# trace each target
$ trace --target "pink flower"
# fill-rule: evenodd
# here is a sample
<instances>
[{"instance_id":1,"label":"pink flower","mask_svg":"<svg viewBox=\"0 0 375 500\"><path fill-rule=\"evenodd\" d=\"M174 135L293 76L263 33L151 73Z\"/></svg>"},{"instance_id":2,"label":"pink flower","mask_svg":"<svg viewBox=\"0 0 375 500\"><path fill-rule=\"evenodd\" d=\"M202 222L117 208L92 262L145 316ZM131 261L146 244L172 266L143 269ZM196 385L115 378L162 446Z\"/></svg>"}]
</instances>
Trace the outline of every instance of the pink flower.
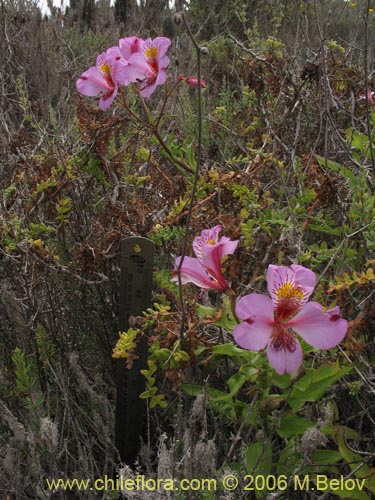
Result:
<instances>
[{"instance_id":1,"label":"pink flower","mask_svg":"<svg viewBox=\"0 0 375 500\"><path fill-rule=\"evenodd\" d=\"M308 344L318 349L328 349L337 345L345 336L348 325L346 320L341 318L338 306L329 311L323 312L321 304L314 302L307 302L314 289L316 281L315 275L311 270L299 265L293 265L289 267L270 265L266 276L268 288L271 298L257 293L253 293L245 296L238 301L236 308L236 315L244 321L235 327L233 332L235 341L242 347L246 349L257 351L267 348L267 354L270 363L278 374L291 373L298 369L302 362L303 353L300 343L296 337L296 333L302 337Z\"/></svg>"},{"instance_id":2,"label":"pink flower","mask_svg":"<svg viewBox=\"0 0 375 500\"><path fill-rule=\"evenodd\" d=\"M144 40L136 36L130 36L132 37L128 37L120 39L119 42L120 51L122 58L128 61L131 55L140 51L142 43L144 43Z\"/></svg>"},{"instance_id":3,"label":"pink flower","mask_svg":"<svg viewBox=\"0 0 375 500\"><path fill-rule=\"evenodd\" d=\"M180 81L184 81L189 85L196 88L198 87L198 78L196 77L186 77L182 74L179 74L176 80L176 83L179 83ZM205 81L206 80L200 79L200 86L201 88L205 88L207 85Z\"/></svg>"},{"instance_id":4,"label":"pink flower","mask_svg":"<svg viewBox=\"0 0 375 500\"><path fill-rule=\"evenodd\" d=\"M117 94L119 85L124 79L123 71L126 67L126 63L121 57L120 51L119 47L113 47L108 49L97 57L96 66L91 67L87 70L77 80L76 85L77 91L86 96L95 96L100 95L99 106L102 110L108 109Z\"/></svg>"},{"instance_id":5,"label":"pink flower","mask_svg":"<svg viewBox=\"0 0 375 500\"><path fill-rule=\"evenodd\" d=\"M183 263L180 271L182 284L192 283L204 289L213 289L222 291L226 291L230 288L221 271L221 264L223 259L226 255L233 254L238 244L238 241L231 241L229 238L222 236L219 241L219 233L222 227L219 225L211 229L203 230L200 237L196 237L193 243L193 247L196 258L188 257L184 257ZM178 257L175 262L172 281L178 282L178 269L182 257Z\"/></svg>"},{"instance_id":6,"label":"pink flower","mask_svg":"<svg viewBox=\"0 0 375 500\"><path fill-rule=\"evenodd\" d=\"M367 99L370 104L374 110L375 112L375 102L374 95L375 97L375 92L368 88L367 91ZM359 99L364 100L366 99L366 94L360 94Z\"/></svg>"},{"instance_id":7,"label":"pink flower","mask_svg":"<svg viewBox=\"0 0 375 500\"><path fill-rule=\"evenodd\" d=\"M198 86L198 78L196 77L185 77L184 79L187 84L193 87L197 88ZM201 79L200 80L200 86L201 88L205 88L207 84L206 84L205 80Z\"/></svg>"},{"instance_id":8,"label":"pink flower","mask_svg":"<svg viewBox=\"0 0 375 500\"><path fill-rule=\"evenodd\" d=\"M165 55L171 43L170 39L163 37L158 37L153 40L149 39L145 41L140 40L138 51L132 53L129 57L128 62L129 64L125 70L124 75L129 82L142 82L140 93L142 96L147 98L151 96L157 86L165 83L167 76L165 69L169 63L169 57Z\"/></svg>"},{"instance_id":9,"label":"pink flower","mask_svg":"<svg viewBox=\"0 0 375 500\"><path fill-rule=\"evenodd\" d=\"M374 98L375 92L368 88L367 91L367 96L369 101L375 100L372 98ZM362 99L366 99L366 94L360 94L359 98Z\"/></svg>"}]
</instances>

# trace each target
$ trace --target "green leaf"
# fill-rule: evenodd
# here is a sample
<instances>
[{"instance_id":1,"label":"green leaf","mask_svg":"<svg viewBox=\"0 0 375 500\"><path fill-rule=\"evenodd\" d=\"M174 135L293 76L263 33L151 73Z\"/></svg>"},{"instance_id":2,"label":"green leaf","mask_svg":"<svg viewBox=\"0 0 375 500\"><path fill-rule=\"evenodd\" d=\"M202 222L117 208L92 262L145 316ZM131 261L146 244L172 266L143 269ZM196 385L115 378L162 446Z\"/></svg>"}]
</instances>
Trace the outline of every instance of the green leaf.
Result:
<instances>
[{"instance_id":1,"label":"green leaf","mask_svg":"<svg viewBox=\"0 0 375 500\"><path fill-rule=\"evenodd\" d=\"M338 163L331 160L327 160L319 155L315 155L315 157L320 165L323 167L327 166L330 169L335 172L339 173L344 177L349 180L357 179L355 175L352 171Z\"/></svg>"},{"instance_id":2,"label":"green leaf","mask_svg":"<svg viewBox=\"0 0 375 500\"><path fill-rule=\"evenodd\" d=\"M181 389L189 395L194 396L202 395L203 393L203 387L201 386L196 385L192 384L181 384Z\"/></svg>"},{"instance_id":3,"label":"green leaf","mask_svg":"<svg viewBox=\"0 0 375 500\"><path fill-rule=\"evenodd\" d=\"M317 486L314 488L318 491L322 492L327 491L330 487L331 481L336 481L334 485L334 489L329 493L331 493L343 499L364 500L370 500L370 498L365 491L363 491L358 488L354 489L354 490L346 488L344 482L344 487L340 488L338 481L340 481L343 476L333 477L329 476L326 480L325 478L321 478L320 485L317 481L317 478L312 475L310 476Z\"/></svg>"},{"instance_id":4,"label":"green leaf","mask_svg":"<svg viewBox=\"0 0 375 500\"><path fill-rule=\"evenodd\" d=\"M238 347L233 343L226 343L228 344L223 344L215 346L211 349L214 354L221 355L225 355L231 357L247 357L249 351L242 349Z\"/></svg>"},{"instance_id":5,"label":"green leaf","mask_svg":"<svg viewBox=\"0 0 375 500\"><path fill-rule=\"evenodd\" d=\"M312 402L320 399L328 388L343 376L352 370L352 366L347 366L340 368L338 360L335 364L326 364L317 369L307 369L306 375L296 383L290 395L288 393L284 393L284 397L287 399L289 404L294 411L300 410L304 403L308 401Z\"/></svg>"},{"instance_id":6,"label":"green leaf","mask_svg":"<svg viewBox=\"0 0 375 500\"><path fill-rule=\"evenodd\" d=\"M294 393L296 389L300 391L306 391L308 387L312 384L313 378L313 374L314 370L312 369L307 368L305 376L298 380L294 385Z\"/></svg>"},{"instance_id":7,"label":"green leaf","mask_svg":"<svg viewBox=\"0 0 375 500\"><path fill-rule=\"evenodd\" d=\"M212 317L214 317L216 312L216 309L212 307L201 305L203 304L198 304L196 311L199 318Z\"/></svg>"},{"instance_id":8,"label":"green leaf","mask_svg":"<svg viewBox=\"0 0 375 500\"><path fill-rule=\"evenodd\" d=\"M342 456L348 464L352 471L358 468L359 464L364 461L362 457L358 454L353 451L347 446L346 441L347 435L346 437L345 428L341 426L338 426L334 434L334 438L337 443L339 450ZM372 473L371 469L366 463L360 468L354 474L356 478L367 478L366 485L369 490L375 492L375 477Z\"/></svg>"},{"instance_id":9,"label":"green leaf","mask_svg":"<svg viewBox=\"0 0 375 500\"><path fill-rule=\"evenodd\" d=\"M159 394L151 399L150 403L150 407L151 409L158 405L162 408L166 408L168 407L168 403L164 400L164 396Z\"/></svg>"},{"instance_id":10,"label":"green leaf","mask_svg":"<svg viewBox=\"0 0 375 500\"><path fill-rule=\"evenodd\" d=\"M16 184L11 184L10 186L5 189L4 188L4 193L5 199L7 199L11 193L17 190L17 188Z\"/></svg>"},{"instance_id":11,"label":"green leaf","mask_svg":"<svg viewBox=\"0 0 375 500\"><path fill-rule=\"evenodd\" d=\"M309 224L309 229L319 232L323 233L337 236L341 236L342 234L342 229L340 228L334 228L321 225L313 224Z\"/></svg>"},{"instance_id":12,"label":"green leaf","mask_svg":"<svg viewBox=\"0 0 375 500\"><path fill-rule=\"evenodd\" d=\"M246 473L253 475L261 475L266 476L271 474L272 468L272 448L270 443L261 441L250 444L245 450L246 464Z\"/></svg>"},{"instance_id":13,"label":"green leaf","mask_svg":"<svg viewBox=\"0 0 375 500\"><path fill-rule=\"evenodd\" d=\"M316 465L328 465L335 464L341 460L342 460L342 456L340 452L336 450L317 450L313 452L312 457L313 467L316 463Z\"/></svg>"},{"instance_id":14,"label":"green leaf","mask_svg":"<svg viewBox=\"0 0 375 500\"><path fill-rule=\"evenodd\" d=\"M273 378L274 382L278 387L282 389L286 389L290 386L291 382L291 376L287 373L282 374L284 375L278 375L275 371L273 374Z\"/></svg>"},{"instance_id":15,"label":"green leaf","mask_svg":"<svg viewBox=\"0 0 375 500\"><path fill-rule=\"evenodd\" d=\"M300 462L300 457L299 446L296 446L296 439L293 437L287 441L285 448L281 451L279 459L276 465L276 473L279 475L285 475L289 477L294 469L295 470L297 466Z\"/></svg>"},{"instance_id":16,"label":"green leaf","mask_svg":"<svg viewBox=\"0 0 375 500\"><path fill-rule=\"evenodd\" d=\"M235 395L240 389L245 382L246 382L247 378L246 374L244 374L239 372L235 374L227 381L228 386L230 390L230 395Z\"/></svg>"},{"instance_id":17,"label":"green leaf","mask_svg":"<svg viewBox=\"0 0 375 500\"><path fill-rule=\"evenodd\" d=\"M371 500L371 498L365 492L358 489L356 490L349 490L344 487L343 489L340 489L333 492L333 493L341 498L357 500Z\"/></svg>"},{"instance_id":18,"label":"green leaf","mask_svg":"<svg viewBox=\"0 0 375 500\"><path fill-rule=\"evenodd\" d=\"M281 420L279 429L277 431L280 437L288 438L292 436L301 435L308 429L314 426L314 422L311 421L293 414L284 414Z\"/></svg>"}]
</instances>

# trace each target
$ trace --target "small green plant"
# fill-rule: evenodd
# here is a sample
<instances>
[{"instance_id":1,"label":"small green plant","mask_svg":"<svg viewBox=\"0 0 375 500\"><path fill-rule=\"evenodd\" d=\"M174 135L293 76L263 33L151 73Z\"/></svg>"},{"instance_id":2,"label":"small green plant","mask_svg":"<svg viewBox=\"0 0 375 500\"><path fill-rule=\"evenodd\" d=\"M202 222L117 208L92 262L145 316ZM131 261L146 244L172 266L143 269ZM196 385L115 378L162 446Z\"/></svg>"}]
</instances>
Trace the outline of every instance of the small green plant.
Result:
<instances>
[{"instance_id":1,"label":"small green plant","mask_svg":"<svg viewBox=\"0 0 375 500\"><path fill-rule=\"evenodd\" d=\"M39 392L37 372L37 368L34 360L27 358L23 350L16 348L13 353L12 358L16 380L16 386L19 396L22 400L25 407L29 410L36 416L38 415L38 411L44 402L44 398L43 394Z\"/></svg>"}]
</instances>

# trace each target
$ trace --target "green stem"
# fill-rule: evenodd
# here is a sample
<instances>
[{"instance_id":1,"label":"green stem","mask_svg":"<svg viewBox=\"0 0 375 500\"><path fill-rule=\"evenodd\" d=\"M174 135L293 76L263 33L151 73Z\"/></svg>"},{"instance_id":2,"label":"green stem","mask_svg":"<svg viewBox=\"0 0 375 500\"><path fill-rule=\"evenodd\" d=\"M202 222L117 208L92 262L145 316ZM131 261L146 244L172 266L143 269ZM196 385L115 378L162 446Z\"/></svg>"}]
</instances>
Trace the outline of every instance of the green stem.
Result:
<instances>
[{"instance_id":1,"label":"green stem","mask_svg":"<svg viewBox=\"0 0 375 500\"><path fill-rule=\"evenodd\" d=\"M229 288L226 292L226 293L230 299L231 309L233 316L237 323L240 323L240 321L236 314L235 307L236 309L236 297L235 293L232 288Z\"/></svg>"},{"instance_id":2,"label":"green stem","mask_svg":"<svg viewBox=\"0 0 375 500\"><path fill-rule=\"evenodd\" d=\"M161 114L156 123L153 120L150 112L143 98L141 96L141 101L146 114L148 119L148 127L153 133L160 145L167 154L170 157L171 161L190 174L194 174L194 171L184 162L175 157L175 156L167 144L162 137L158 126L160 122ZM164 102L162 110L163 111L165 104ZM166 99L169 95L168 93Z\"/></svg>"},{"instance_id":3,"label":"green stem","mask_svg":"<svg viewBox=\"0 0 375 500\"><path fill-rule=\"evenodd\" d=\"M168 155L173 162L185 171L189 173L190 174L194 174L194 171L185 163L175 157L173 153L170 149L169 147L161 136L159 129L155 126L150 126L156 138L161 146Z\"/></svg>"}]
</instances>

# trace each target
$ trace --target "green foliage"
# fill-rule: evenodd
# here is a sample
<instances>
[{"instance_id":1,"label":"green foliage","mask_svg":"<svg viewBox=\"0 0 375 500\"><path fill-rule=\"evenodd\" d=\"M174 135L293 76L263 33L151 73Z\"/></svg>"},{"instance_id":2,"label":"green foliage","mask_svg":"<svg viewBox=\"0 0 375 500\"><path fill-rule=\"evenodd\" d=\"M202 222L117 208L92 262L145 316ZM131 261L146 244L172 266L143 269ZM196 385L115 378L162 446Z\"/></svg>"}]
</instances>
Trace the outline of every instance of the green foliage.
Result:
<instances>
[{"instance_id":1,"label":"green foliage","mask_svg":"<svg viewBox=\"0 0 375 500\"><path fill-rule=\"evenodd\" d=\"M185 231L184 227L178 226L163 226L159 224L153 228L152 232L148 232L148 237L158 246L162 246L181 238ZM185 203L182 205L185 206Z\"/></svg>"},{"instance_id":2,"label":"green foliage","mask_svg":"<svg viewBox=\"0 0 375 500\"><path fill-rule=\"evenodd\" d=\"M244 475L307 474L326 473L338 478L351 472L353 477L366 479L366 492L335 491L336 497L368 499L374 488L371 466L365 462L374 440L370 424L372 397L366 377L358 377L371 366L372 312L375 202L371 169L373 137L369 137L363 102L357 99L364 76L351 64L344 39L334 38L329 26L324 26L326 75L320 57L314 74L298 46L302 18L307 31L319 23L309 2L249 2L231 0L225 4L192 1L186 7L201 45L206 36L209 57L202 57L202 73L209 86L203 92L203 149L188 236L190 240L203 229L221 223L225 235L240 241L236 254L223 261L223 270L237 296L267 290L263 278L269 264L303 263L322 277L313 298L328 308L338 303L345 318L359 323L342 344L342 355L333 350L323 355L303 344L304 364L296 374L276 375L265 354L238 348L231 335L236 324L233 298L214 291L203 294L193 285L180 290L171 280L174 259L183 249L192 185L191 171L196 171L197 133L196 90L184 85L174 88L169 78L170 101L163 103L163 89L142 108L138 93L127 88L108 113L80 101L76 120L64 125L62 112L50 104L58 99L66 106L65 93L44 101L32 95L33 86L20 74L14 91L5 95L17 95L17 118L4 136L11 135L19 122L23 125L6 146L8 165L3 168L0 240L7 284L32 325L38 322L34 340L37 357L31 358L18 348L12 352L13 367L4 369L5 387L13 387L26 412L40 413L44 403L39 387L47 384L48 410L56 413L67 450L58 450L68 463L64 470L76 470L75 454L95 430L92 442L102 444L95 433L97 406L89 399L90 387L76 386L70 372L61 385L58 377L67 370L59 355L62 348L64 364L75 351L93 381L104 372L108 378L108 342L115 327L113 297L119 278L119 240L130 234L147 235L157 246L153 303L127 332L121 332L112 356L125 358L130 369L139 341L148 340L148 367L142 371L147 386L141 397L148 400L150 429L169 432L171 448L183 433L189 434L189 456L193 461L195 440L216 439L223 455L232 450L225 464L216 463L218 477L226 466ZM116 30L81 30L64 19L65 29L58 58L63 63L57 74L80 74L116 34ZM3 357L17 345L28 345L17 325L10 325ZM173 55L186 75L196 61L176 44ZM205 403L196 434L190 408L198 395ZM48 125L44 131L34 101L43 104ZM305 442L316 433L323 435L321 443L308 448ZM357 432L352 412L361 412L361 432ZM330 420L322 414L329 403L335 407ZM196 466L180 461L174 473ZM294 500L298 495L289 488L283 498ZM66 387L77 400L64 402ZM101 461L103 450L89 444ZM375 127L375 112L369 112L370 127ZM329 102L322 90L321 82L328 86ZM267 493L258 491L255 497L264 499ZM322 1L320 16L329 8ZM76 444L70 444L73 435L80 435ZM74 61L73 67L65 68L66 60ZM209 492L202 493L202 498L214 498ZM152 447L158 438L149 436Z\"/></svg>"},{"instance_id":3,"label":"green foliage","mask_svg":"<svg viewBox=\"0 0 375 500\"><path fill-rule=\"evenodd\" d=\"M351 276L347 273L344 273L342 277L338 276L335 276L334 281L330 283L330 287L329 291L339 291L348 290L351 288L355 288L357 289L362 286L369 287L373 286L375 279L374 270L372 267L368 267L366 271L362 271L359 275L355 270ZM372 262L366 263L371 264Z\"/></svg>"},{"instance_id":4,"label":"green foliage","mask_svg":"<svg viewBox=\"0 0 375 500\"><path fill-rule=\"evenodd\" d=\"M175 294L179 293L178 292L178 285L175 283L171 281L171 273L172 272L167 269L162 269L154 271L154 278L155 282L157 285L162 290L167 290L172 293Z\"/></svg>"},{"instance_id":5,"label":"green foliage","mask_svg":"<svg viewBox=\"0 0 375 500\"><path fill-rule=\"evenodd\" d=\"M112 358L129 358L129 356L136 346L136 342L137 338L141 333L140 331L136 329L131 328L125 332L120 332L119 336L119 340L117 341L116 345L113 350Z\"/></svg>"},{"instance_id":6,"label":"green foliage","mask_svg":"<svg viewBox=\"0 0 375 500\"><path fill-rule=\"evenodd\" d=\"M99 183L108 188L110 184L108 180L100 167L101 163L99 159L94 157L92 154L83 151L75 157L75 161L77 165L83 172L87 172L96 179Z\"/></svg>"},{"instance_id":7,"label":"green foliage","mask_svg":"<svg viewBox=\"0 0 375 500\"><path fill-rule=\"evenodd\" d=\"M334 383L352 370L352 366L348 365L341 368L338 361L334 364L326 364L317 369L306 369L306 375L295 383L292 390L285 393L284 396L288 399L288 403L294 411L299 411L307 401L316 401L320 399L328 388Z\"/></svg>"},{"instance_id":8,"label":"green foliage","mask_svg":"<svg viewBox=\"0 0 375 500\"><path fill-rule=\"evenodd\" d=\"M27 358L23 350L16 348L13 353L12 358L16 380L16 386L20 396L21 397L26 408L35 412L37 411L40 406L44 404L44 396L38 392L38 385L37 370L35 360Z\"/></svg>"},{"instance_id":9,"label":"green foliage","mask_svg":"<svg viewBox=\"0 0 375 500\"><path fill-rule=\"evenodd\" d=\"M56 210L58 215L54 219L61 222L61 223L65 223L68 221L70 212L72 208L72 202L71 198L67 197L59 200L58 201L56 205Z\"/></svg>"},{"instance_id":10,"label":"green foliage","mask_svg":"<svg viewBox=\"0 0 375 500\"><path fill-rule=\"evenodd\" d=\"M45 223L34 223L32 222L26 232L27 237L32 239L36 239L42 236L51 236L56 232L56 228L54 226L43 224Z\"/></svg>"},{"instance_id":11,"label":"green foliage","mask_svg":"<svg viewBox=\"0 0 375 500\"><path fill-rule=\"evenodd\" d=\"M55 364L57 356L56 346L55 345L48 335L46 331L42 325L38 323L36 330L36 341L38 349L39 360L42 366L45 367L49 365L53 366Z\"/></svg>"},{"instance_id":12,"label":"green foliage","mask_svg":"<svg viewBox=\"0 0 375 500\"><path fill-rule=\"evenodd\" d=\"M19 105L23 113L23 120L24 124L34 124L34 118L32 112L31 106L29 100L25 87L25 80L23 74L19 74L17 80L17 89L19 100Z\"/></svg>"},{"instance_id":13,"label":"green foliage","mask_svg":"<svg viewBox=\"0 0 375 500\"><path fill-rule=\"evenodd\" d=\"M187 164L191 169L194 172L196 168L195 151L195 145L187 139L183 139L182 141L177 137L175 132L171 132L168 136L165 141L172 155L163 148L161 152L163 156L173 161L177 169L184 175L184 170L180 166L178 162L183 162ZM154 138L153 142L156 142Z\"/></svg>"},{"instance_id":14,"label":"green foliage","mask_svg":"<svg viewBox=\"0 0 375 500\"><path fill-rule=\"evenodd\" d=\"M140 396L141 399L150 399L150 408L155 408L153 407L159 406L162 408L166 408L168 405L163 394L158 393L158 389L155 385L156 378L154 376L157 370L157 362L150 358L148 360L148 370L141 370L142 375L146 378L146 390Z\"/></svg>"},{"instance_id":15,"label":"green foliage","mask_svg":"<svg viewBox=\"0 0 375 500\"><path fill-rule=\"evenodd\" d=\"M17 190L17 186L14 184L12 184L5 189L4 190L4 194L6 200L13 192Z\"/></svg>"}]
</instances>

